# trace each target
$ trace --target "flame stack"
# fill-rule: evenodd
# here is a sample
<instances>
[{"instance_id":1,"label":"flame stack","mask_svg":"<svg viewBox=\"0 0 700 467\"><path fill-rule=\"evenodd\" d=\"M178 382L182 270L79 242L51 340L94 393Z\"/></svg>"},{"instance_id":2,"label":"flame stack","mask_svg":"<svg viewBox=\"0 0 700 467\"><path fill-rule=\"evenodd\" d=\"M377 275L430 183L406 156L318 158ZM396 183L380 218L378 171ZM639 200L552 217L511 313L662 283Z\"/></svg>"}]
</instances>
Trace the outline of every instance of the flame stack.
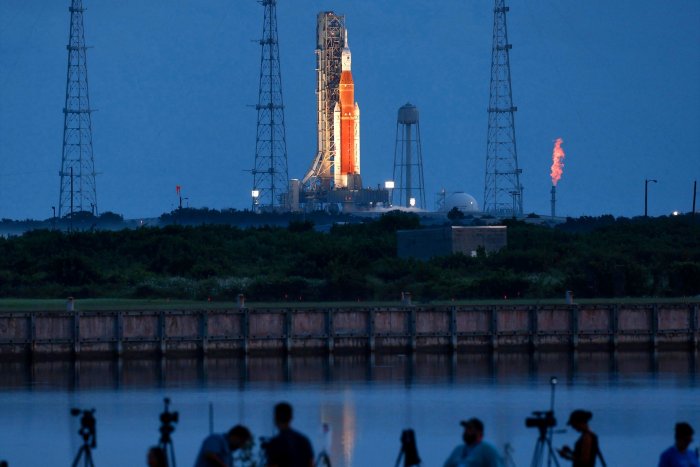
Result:
<instances>
[{"instance_id":1,"label":"flame stack","mask_svg":"<svg viewBox=\"0 0 700 467\"><path fill-rule=\"evenodd\" d=\"M562 138L557 138L555 141L555 145L553 149L552 158L551 174L550 174L552 182L551 195L551 217L554 218L556 211L556 186L562 175L563 171L563 160L565 156L564 150L561 146L563 142Z\"/></svg>"}]
</instances>

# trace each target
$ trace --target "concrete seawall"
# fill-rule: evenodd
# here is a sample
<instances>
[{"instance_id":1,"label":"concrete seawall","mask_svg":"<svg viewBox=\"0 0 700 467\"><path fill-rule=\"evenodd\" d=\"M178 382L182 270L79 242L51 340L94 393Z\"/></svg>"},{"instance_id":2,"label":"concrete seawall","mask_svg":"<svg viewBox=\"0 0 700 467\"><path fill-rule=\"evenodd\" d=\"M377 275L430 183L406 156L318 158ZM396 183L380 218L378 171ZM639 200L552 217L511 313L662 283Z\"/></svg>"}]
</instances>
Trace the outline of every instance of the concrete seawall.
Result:
<instances>
[{"instance_id":1,"label":"concrete seawall","mask_svg":"<svg viewBox=\"0 0 700 467\"><path fill-rule=\"evenodd\" d=\"M672 348L697 349L700 336L699 303L659 303L652 304L427 306L364 307L253 308L218 310L40 312L36 311L0 313L0 359L28 356L49 356L64 357L213 354L224 355L305 354L372 352L452 351L579 349L645 349Z\"/></svg>"}]
</instances>

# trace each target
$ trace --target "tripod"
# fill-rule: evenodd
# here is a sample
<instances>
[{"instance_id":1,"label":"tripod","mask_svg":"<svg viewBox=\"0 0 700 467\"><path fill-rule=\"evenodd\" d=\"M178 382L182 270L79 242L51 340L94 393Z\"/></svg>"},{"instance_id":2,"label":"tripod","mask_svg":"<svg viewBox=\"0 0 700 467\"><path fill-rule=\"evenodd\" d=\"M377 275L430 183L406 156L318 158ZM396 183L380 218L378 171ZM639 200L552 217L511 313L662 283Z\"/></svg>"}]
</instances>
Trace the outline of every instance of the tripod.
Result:
<instances>
[{"instance_id":1,"label":"tripod","mask_svg":"<svg viewBox=\"0 0 700 467\"><path fill-rule=\"evenodd\" d=\"M94 467L91 451L91 446L86 437L84 437L84 442L77 454L72 464L72 467L76 467L81 464L81 457L83 461L82 465L85 467Z\"/></svg>"},{"instance_id":2,"label":"tripod","mask_svg":"<svg viewBox=\"0 0 700 467\"><path fill-rule=\"evenodd\" d=\"M319 454L314 465L318 467L331 467L331 462L328 453L324 450L319 453Z\"/></svg>"},{"instance_id":3,"label":"tripod","mask_svg":"<svg viewBox=\"0 0 700 467\"><path fill-rule=\"evenodd\" d=\"M547 467L556 466L560 466L552 445L552 441L553 427L556 426L556 419L554 415L555 389L558 382L557 377L550 377L550 410L546 412L533 412L534 417L526 419L526 427L537 427L539 434L535 447L531 464L531 467L542 467L545 457L547 461Z\"/></svg>"},{"instance_id":4,"label":"tripod","mask_svg":"<svg viewBox=\"0 0 700 467\"><path fill-rule=\"evenodd\" d=\"M164 398L164 410L160 415L161 425L159 429L161 435L160 437L158 446L162 451L166 459L166 465L176 467L176 461L173 441L171 435L175 430L174 424L178 422L179 418L179 415L177 411L172 412L169 410L170 400L169 398Z\"/></svg>"},{"instance_id":5,"label":"tripod","mask_svg":"<svg viewBox=\"0 0 700 467\"><path fill-rule=\"evenodd\" d=\"M171 438L168 435L167 437L163 436L160 440L158 446L163 452L166 458L167 465L169 466L176 467L176 462L174 450L174 446Z\"/></svg>"},{"instance_id":6,"label":"tripod","mask_svg":"<svg viewBox=\"0 0 700 467\"><path fill-rule=\"evenodd\" d=\"M531 467L539 467L543 465L546 457L548 467L552 465L559 467L560 465L557 458L551 443L551 436L548 436L548 432L551 428L549 430L545 427L539 427L539 436L536 443L531 464Z\"/></svg>"}]
</instances>

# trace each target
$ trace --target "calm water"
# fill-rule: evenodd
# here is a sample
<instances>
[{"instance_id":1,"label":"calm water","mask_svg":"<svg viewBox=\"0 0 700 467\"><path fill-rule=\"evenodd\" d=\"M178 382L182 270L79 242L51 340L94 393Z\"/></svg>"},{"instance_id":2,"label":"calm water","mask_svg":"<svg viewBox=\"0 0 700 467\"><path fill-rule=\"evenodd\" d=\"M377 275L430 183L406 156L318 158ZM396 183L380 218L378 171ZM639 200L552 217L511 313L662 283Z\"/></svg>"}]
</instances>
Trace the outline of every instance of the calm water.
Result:
<instances>
[{"instance_id":1,"label":"calm water","mask_svg":"<svg viewBox=\"0 0 700 467\"><path fill-rule=\"evenodd\" d=\"M295 407L295 426L309 435L317 450L322 444L319 428L324 421L332 426L331 456L334 466L394 466L402 428L415 428L419 451L425 466L439 466L461 438L460 420L476 415L486 423L486 438L500 449L509 442L517 466L529 466L537 432L524 426L524 420L532 410L546 410L549 406L549 379L558 375L555 409L562 429L569 410L585 407L595 413L591 426L600 436L602 449L609 466L655 466L660 452L672 443L674 422L686 420L700 430L699 360L694 353L590 353L568 354L439 355L315 358L198 359L100 361L79 362L0 363L0 459L8 459L11 466L69 465L79 446L77 418L69 416L70 407L96 408L98 445L93 455L97 466L143 466L147 447L157 443L162 398L168 395L181 418L173 437L179 466L192 465L201 440L209 431L208 406L213 402L215 431L223 431L238 422L247 425L257 436L273 434L271 411L275 402L288 399ZM574 444L575 433L556 433L554 445Z\"/></svg>"}]
</instances>

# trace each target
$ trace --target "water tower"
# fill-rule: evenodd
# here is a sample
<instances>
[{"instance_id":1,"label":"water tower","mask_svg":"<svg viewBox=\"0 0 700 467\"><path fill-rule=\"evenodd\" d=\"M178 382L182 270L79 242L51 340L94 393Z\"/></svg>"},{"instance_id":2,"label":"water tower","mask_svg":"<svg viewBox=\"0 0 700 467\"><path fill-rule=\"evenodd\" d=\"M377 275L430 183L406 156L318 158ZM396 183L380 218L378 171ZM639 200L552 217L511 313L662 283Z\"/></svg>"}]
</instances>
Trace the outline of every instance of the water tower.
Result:
<instances>
[{"instance_id":1,"label":"water tower","mask_svg":"<svg viewBox=\"0 0 700 467\"><path fill-rule=\"evenodd\" d=\"M408 207L416 207L422 209L426 209L422 154L420 134L419 115L417 107L408 103L398 110L393 177L396 187L392 192L392 204ZM394 194L398 194L398 199L394 204Z\"/></svg>"}]
</instances>

